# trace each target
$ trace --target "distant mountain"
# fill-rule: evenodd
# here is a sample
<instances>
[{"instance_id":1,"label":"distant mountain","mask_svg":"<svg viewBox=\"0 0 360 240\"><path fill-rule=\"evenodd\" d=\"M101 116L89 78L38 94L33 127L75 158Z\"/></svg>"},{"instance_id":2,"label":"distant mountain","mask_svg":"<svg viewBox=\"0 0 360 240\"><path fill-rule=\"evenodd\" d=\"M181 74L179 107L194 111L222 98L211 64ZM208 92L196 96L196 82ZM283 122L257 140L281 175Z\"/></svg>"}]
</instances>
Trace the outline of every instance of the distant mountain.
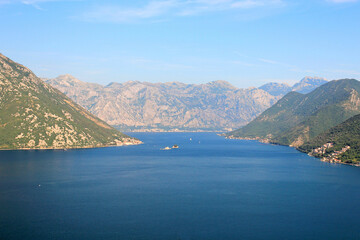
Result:
<instances>
[{"instance_id":1,"label":"distant mountain","mask_svg":"<svg viewBox=\"0 0 360 240\"><path fill-rule=\"evenodd\" d=\"M298 83L297 83L292 87L292 91L294 91L305 94L309 93L318 87L328 82L327 80L323 78L313 77L305 77Z\"/></svg>"},{"instance_id":2,"label":"distant mountain","mask_svg":"<svg viewBox=\"0 0 360 240\"><path fill-rule=\"evenodd\" d=\"M295 92L290 92L270 108L244 127L227 134L229 136L239 138L253 138L266 139L272 142L286 145L290 145L298 147L320 134L353 116L360 113L360 82L353 79L346 79L344 80L332 81L325 84L307 94L303 94Z\"/></svg>"},{"instance_id":3,"label":"distant mountain","mask_svg":"<svg viewBox=\"0 0 360 240\"><path fill-rule=\"evenodd\" d=\"M327 81L327 80L323 78L313 77L305 77L298 83L297 83L291 87L287 84L279 83L274 82L268 83L260 87L259 88L275 96L282 96L292 91L294 91L305 94L310 92L317 88L318 87L328 82Z\"/></svg>"},{"instance_id":4,"label":"distant mountain","mask_svg":"<svg viewBox=\"0 0 360 240\"><path fill-rule=\"evenodd\" d=\"M140 142L123 134L116 130L75 103L59 91L47 84L37 77L27 68L19 64L0 54L0 149L31 149L64 148L101 147L103 146L133 144Z\"/></svg>"},{"instance_id":5,"label":"distant mountain","mask_svg":"<svg viewBox=\"0 0 360 240\"><path fill-rule=\"evenodd\" d=\"M224 81L217 81L198 85L175 82L161 83L153 83L132 81L123 83L112 83L106 86L83 82L69 75L65 75L54 79L47 80L47 82L64 93L76 102L106 122L123 130L142 130L161 131L165 130L196 131L225 131L237 128L246 124L266 109L274 104L280 97L272 95L263 90L255 88L239 89Z\"/></svg>"},{"instance_id":6,"label":"distant mountain","mask_svg":"<svg viewBox=\"0 0 360 240\"><path fill-rule=\"evenodd\" d=\"M259 88L271 94L271 95L278 96L282 96L292 91L292 89L289 85L281 83L271 82L259 87Z\"/></svg>"},{"instance_id":7,"label":"distant mountain","mask_svg":"<svg viewBox=\"0 0 360 240\"><path fill-rule=\"evenodd\" d=\"M338 156L336 158L343 162L355 164L360 162L360 115L357 115L332 128L312 139L308 142L299 147L300 150L311 154L318 157L333 158L337 151L346 150ZM314 151L314 149L323 148L324 145L328 145L329 142L330 146L323 150L326 151ZM351 147L348 150L347 147Z\"/></svg>"}]
</instances>

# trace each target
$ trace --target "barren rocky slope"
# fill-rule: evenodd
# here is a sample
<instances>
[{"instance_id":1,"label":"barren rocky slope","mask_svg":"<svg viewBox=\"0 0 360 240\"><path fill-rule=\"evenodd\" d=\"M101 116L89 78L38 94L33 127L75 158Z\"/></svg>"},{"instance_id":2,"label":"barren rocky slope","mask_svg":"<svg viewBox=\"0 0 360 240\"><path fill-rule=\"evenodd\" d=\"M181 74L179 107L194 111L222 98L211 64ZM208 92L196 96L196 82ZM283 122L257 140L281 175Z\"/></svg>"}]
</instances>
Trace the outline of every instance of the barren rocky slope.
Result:
<instances>
[{"instance_id":1,"label":"barren rocky slope","mask_svg":"<svg viewBox=\"0 0 360 240\"><path fill-rule=\"evenodd\" d=\"M82 82L69 75L64 75L55 79L47 80L48 83L57 88L78 103L103 120L112 125L116 125L125 130L145 129L154 130L220 130L228 130L244 125L279 99L262 90L254 88L248 89L238 89L223 80L200 85L179 83L180 82L158 83L137 82L113 83L106 86Z\"/></svg>"}]
</instances>

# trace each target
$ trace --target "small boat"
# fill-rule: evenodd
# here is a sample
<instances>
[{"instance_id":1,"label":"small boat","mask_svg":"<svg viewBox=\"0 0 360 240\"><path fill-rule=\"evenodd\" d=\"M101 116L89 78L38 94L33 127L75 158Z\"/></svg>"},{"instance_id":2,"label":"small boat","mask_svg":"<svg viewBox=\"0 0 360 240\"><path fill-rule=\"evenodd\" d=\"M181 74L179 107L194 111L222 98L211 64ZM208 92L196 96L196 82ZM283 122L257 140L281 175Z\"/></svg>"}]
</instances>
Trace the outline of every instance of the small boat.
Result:
<instances>
[{"instance_id":1,"label":"small boat","mask_svg":"<svg viewBox=\"0 0 360 240\"><path fill-rule=\"evenodd\" d=\"M192 141L192 138L190 138L190 141Z\"/></svg>"},{"instance_id":2,"label":"small boat","mask_svg":"<svg viewBox=\"0 0 360 240\"><path fill-rule=\"evenodd\" d=\"M178 149L179 147L179 146L175 144L175 145L172 146L173 149Z\"/></svg>"},{"instance_id":3,"label":"small boat","mask_svg":"<svg viewBox=\"0 0 360 240\"><path fill-rule=\"evenodd\" d=\"M171 150L171 148L170 147L166 147L161 150Z\"/></svg>"}]
</instances>

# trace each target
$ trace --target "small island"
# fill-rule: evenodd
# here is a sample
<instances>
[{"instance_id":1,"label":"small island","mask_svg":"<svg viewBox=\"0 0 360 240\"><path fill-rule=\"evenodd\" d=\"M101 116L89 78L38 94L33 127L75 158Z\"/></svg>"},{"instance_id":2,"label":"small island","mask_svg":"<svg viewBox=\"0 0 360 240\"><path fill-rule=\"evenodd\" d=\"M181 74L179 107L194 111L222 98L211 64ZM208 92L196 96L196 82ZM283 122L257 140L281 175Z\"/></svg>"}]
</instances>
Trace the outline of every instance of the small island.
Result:
<instances>
[{"instance_id":1,"label":"small island","mask_svg":"<svg viewBox=\"0 0 360 240\"><path fill-rule=\"evenodd\" d=\"M179 146L175 144L175 146L174 144L171 148L169 147L168 146L160 150L165 150L178 149L179 147Z\"/></svg>"}]
</instances>

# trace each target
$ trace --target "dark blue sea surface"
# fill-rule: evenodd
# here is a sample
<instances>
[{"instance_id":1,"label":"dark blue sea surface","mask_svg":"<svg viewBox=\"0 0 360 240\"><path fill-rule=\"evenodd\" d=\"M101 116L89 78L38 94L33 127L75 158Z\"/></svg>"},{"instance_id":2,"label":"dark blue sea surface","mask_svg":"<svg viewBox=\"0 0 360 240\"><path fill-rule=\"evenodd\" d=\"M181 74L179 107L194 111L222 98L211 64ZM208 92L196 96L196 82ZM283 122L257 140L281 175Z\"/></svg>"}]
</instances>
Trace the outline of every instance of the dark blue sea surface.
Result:
<instances>
[{"instance_id":1,"label":"dark blue sea surface","mask_svg":"<svg viewBox=\"0 0 360 240\"><path fill-rule=\"evenodd\" d=\"M132 133L146 143L139 146L116 147L62 151L58 150L34 151L0 151L0 240L15 239L152 239L156 240L169 239L219 240L234 239L314 239L319 240L360 239L360 168L349 166L324 163L288 147L263 144L255 141L229 140L212 133ZM167 151L159 150L177 143L181 148Z\"/></svg>"}]
</instances>

